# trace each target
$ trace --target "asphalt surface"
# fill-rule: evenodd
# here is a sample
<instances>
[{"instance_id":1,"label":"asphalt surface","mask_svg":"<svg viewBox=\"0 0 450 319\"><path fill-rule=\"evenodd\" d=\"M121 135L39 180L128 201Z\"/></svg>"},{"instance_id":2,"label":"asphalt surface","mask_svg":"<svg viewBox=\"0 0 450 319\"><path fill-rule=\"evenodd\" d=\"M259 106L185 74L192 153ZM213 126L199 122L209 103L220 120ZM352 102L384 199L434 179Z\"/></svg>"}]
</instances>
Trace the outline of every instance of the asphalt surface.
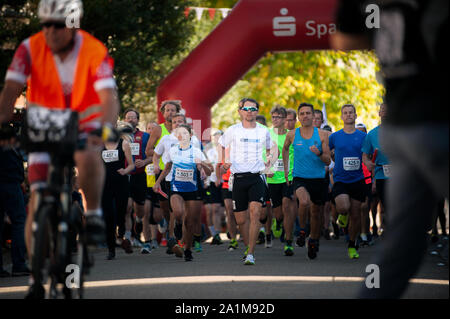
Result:
<instances>
[{"instance_id":1,"label":"asphalt surface","mask_svg":"<svg viewBox=\"0 0 450 319\"><path fill-rule=\"evenodd\" d=\"M194 261L186 262L181 258L166 254L166 247L161 247L143 256L136 247L133 254L127 255L121 248L117 249L115 260L110 261L106 260L107 250L98 248L92 252L96 264L87 278L85 293L85 299L268 299L353 299L369 274L365 271L379 243L359 250L360 256L359 260L350 260L347 255L346 245L343 238L329 241L321 239L318 259L308 261L306 248L295 247L293 257L285 257L283 251L283 244L277 239L273 240L273 248L266 248L262 245L258 245L255 253L256 265L247 267L243 263L243 243L239 241L239 249L235 251L227 251L228 241L223 233L224 245L214 246L209 244L210 240L203 243L203 251L199 253L193 251ZM418 273L414 276L419 282L411 283L402 298L449 299L449 273L448 266L438 266L439 258L430 254L431 246ZM9 277L0 279L0 299L10 299L23 298L27 291L28 277ZM10 270L9 265L5 269Z\"/></svg>"}]
</instances>

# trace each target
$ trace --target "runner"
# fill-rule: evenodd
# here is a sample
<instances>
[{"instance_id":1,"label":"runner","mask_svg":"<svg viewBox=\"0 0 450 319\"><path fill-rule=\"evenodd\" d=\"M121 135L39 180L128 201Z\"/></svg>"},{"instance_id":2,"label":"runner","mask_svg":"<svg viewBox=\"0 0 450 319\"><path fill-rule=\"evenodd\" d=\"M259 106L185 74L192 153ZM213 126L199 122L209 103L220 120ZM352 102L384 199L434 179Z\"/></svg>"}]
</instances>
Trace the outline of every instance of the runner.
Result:
<instances>
[{"instance_id":1,"label":"runner","mask_svg":"<svg viewBox=\"0 0 450 319\"><path fill-rule=\"evenodd\" d=\"M184 223L183 241L185 246L184 253L185 261L193 261L191 249L196 229L196 225L200 224L201 213L197 202L202 200L201 191L198 186L199 171L202 167L209 175L213 169L211 164L206 161L206 158L199 148L193 146L191 142L191 127L185 124L182 124L176 128L174 132L180 143L171 147L165 163L165 168L156 182L153 188L156 193L161 189L161 182L168 174L171 170L172 176L170 189L171 191L170 202L173 212L175 218L178 223Z\"/></svg>"},{"instance_id":2,"label":"runner","mask_svg":"<svg viewBox=\"0 0 450 319\"><path fill-rule=\"evenodd\" d=\"M282 234L282 226L284 224L286 245L283 249L286 256L293 256L292 238L296 212L293 197L293 192L292 185L287 185L284 173L284 165L282 155L282 151L288 131L285 128L285 121L287 114L286 109L280 106L276 106L271 111L273 128L269 129L272 139L277 144L279 151L279 156L273 168L274 176L268 178L268 183L275 223L273 229L274 237L279 238ZM289 149L289 167L292 167L294 162L293 158L294 152L292 146ZM289 168L289 181L292 181L292 170Z\"/></svg>"},{"instance_id":3,"label":"runner","mask_svg":"<svg viewBox=\"0 0 450 319\"><path fill-rule=\"evenodd\" d=\"M224 169L231 168L234 180L232 183L232 192L234 208L234 213L236 220L244 239L244 243L248 246L247 255L244 263L247 265L255 265L254 253L260 222L266 218L262 214L262 207L264 200L264 194L266 185L265 178L263 174L268 173L268 168L272 166L278 157L277 147L272 141L270 137L270 132L263 126L256 125L256 116L259 109L259 105L255 100L251 99L245 98L238 110L242 122L228 128L224 134L221 144L222 148L219 155L222 159ZM264 163L262 158L264 148L268 154L269 163ZM229 148L226 155L225 148Z\"/></svg>"},{"instance_id":4,"label":"runner","mask_svg":"<svg viewBox=\"0 0 450 319\"><path fill-rule=\"evenodd\" d=\"M312 105L307 103L300 103L298 110L298 116L302 127L288 133L283 149L283 160L285 167L288 167L290 147L293 143L294 153L293 187L299 200L299 207L298 211L300 222L300 226L299 247L304 246L306 237L306 212L311 203L311 231L308 243L308 257L314 260L317 256L321 228L320 217L320 206L323 206L325 202L327 185L325 181L325 165L330 165L330 152L328 146L328 133L318 129L313 126L313 119L314 109ZM289 170L285 168L284 172L286 180L288 180ZM287 245L292 247L291 240Z\"/></svg>"},{"instance_id":5,"label":"runner","mask_svg":"<svg viewBox=\"0 0 450 319\"><path fill-rule=\"evenodd\" d=\"M153 153L154 155L154 150L164 136L169 135L172 131L172 117L181 111L181 101L177 100L166 100L161 103L160 111L164 118L165 122L161 124L153 130L147 145L146 152L147 157L153 157L153 164L159 163L159 165L154 165L154 170L156 179L164 168L163 158L159 158L156 162ZM171 218L168 196L167 198L161 194L158 194L159 202L164 215L164 217L168 225L168 238L174 238L174 222ZM161 191L165 194L169 195L169 189L165 183L162 183ZM167 248L167 253L171 255L172 251L170 247ZM162 235L166 237L166 234Z\"/></svg>"},{"instance_id":6,"label":"runner","mask_svg":"<svg viewBox=\"0 0 450 319\"><path fill-rule=\"evenodd\" d=\"M106 229L108 252L107 260L111 260L115 258L116 233L117 220L124 220L127 209L128 197L130 190L128 174L136 168L133 161L131 148L129 142L125 139L121 138L118 143L106 143L102 152L102 157L106 170L105 184L103 189L102 202L102 207L104 214ZM124 122L118 123L118 127L127 125L132 129L130 124ZM125 163L129 163L127 167Z\"/></svg>"},{"instance_id":7,"label":"runner","mask_svg":"<svg viewBox=\"0 0 450 319\"><path fill-rule=\"evenodd\" d=\"M175 253L178 257L182 257L183 254L180 243L175 239L182 240L182 229L183 223L176 223L172 213L169 217L169 236L167 246L167 254ZM163 136L159 142L153 153L153 163L159 163L161 159L164 164L169 160L169 152L172 147L179 144L179 140L172 132L171 134ZM183 124L187 124L185 114L177 113L172 116L172 130ZM169 171L159 189L169 197L170 195L170 183L172 179L172 173ZM190 139L194 148L201 149L201 142L194 136ZM159 168L157 165L154 169L156 175L159 175Z\"/></svg>"},{"instance_id":8,"label":"runner","mask_svg":"<svg viewBox=\"0 0 450 319\"><path fill-rule=\"evenodd\" d=\"M211 244L214 245L219 245L223 243L220 237L221 223L221 217L223 213L221 206L222 206L223 202L221 190L221 182L218 186L216 182L218 179L215 172L213 172L209 178L209 183L208 190L209 194L208 199L208 203L205 205L207 209L207 217L208 225L210 232L213 237ZM224 134L219 130L213 134L213 139L211 147L206 153L208 160L212 163L213 167L216 167L218 160L218 153L217 149L218 143L219 138Z\"/></svg>"},{"instance_id":9,"label":"runner","mask_svg":"<svg viewBox=\"0 0 450 319\"><path fill-rule=\"evenodd\" d=\"M355 129L355 121L357 116L355 107L351 104L344 104L341 109L341 118L344 123L344 128L332 134L329 139L329 144L330 150L334 150L335 164L333 172L334 183L332 193L339 216L337 221L340 227L345 228L349 223L349 232L348 255L351 259L355 259L359 258L356 245L356 240L360 230L361 220L361 204L365 201L366 193L366 188L361 164L362 158L361 148L366 134ZM347 222L350 215L350 223Z\"/></svg>"},{"instance_id":10,"label":"runner","mask_svg":"<svg viewBox=\"0 0 450 319\"><path fill-rule=\"evenodd\" d=\"M133 200L129 200L128 204L133 206L128 208L129 213L133 208L135 216L135 228L134 240L131 239L131 229L126 229L125 238L122 243L123 248L128 252L132 252L131 243L137 240L139 244L135 243L135 246L142 246L141 251L142 254L147 254L151 252L151 247L148 243L150 240L148 228L149 227L148 223L142 223L145 213L145 202L147 194L147 187L145 167L152 162L152 158L146 156L145 151L150 135L147 133L139 130L138 126L140 118L140 114L136 109L129 108L123 113L124 121L132 125L133 127L132 141L130 145L133 157L135 168L130 174L130 198ZM140 232L145 229L144 234L145 240L148 244L140 245ZM130 225L126 221L125 226ZM125 218L129 219L129 215Z\"/></svg>"}]
</instances>

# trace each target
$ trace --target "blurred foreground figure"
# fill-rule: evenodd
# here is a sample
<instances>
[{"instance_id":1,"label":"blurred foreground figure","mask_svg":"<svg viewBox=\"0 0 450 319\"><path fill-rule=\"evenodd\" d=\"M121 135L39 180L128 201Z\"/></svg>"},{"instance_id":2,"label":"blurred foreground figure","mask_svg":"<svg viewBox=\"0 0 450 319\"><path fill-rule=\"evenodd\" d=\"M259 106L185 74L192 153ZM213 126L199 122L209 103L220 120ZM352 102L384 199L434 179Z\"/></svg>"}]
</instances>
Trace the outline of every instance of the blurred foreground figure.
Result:
<instances>
[{"instance_id":1,"label":"blurred foreground figure","mask_svg":"<svg viewBox=\"0 0 450 319\"><path fill-rule=\"evenodd\" d=\"M430 228L434 210L440 197L448 197L449 192L448 165L449 158L447 89L448 85L447 69L448 61L443 48L448 37L448 1L442 0L420 1L370 1L370 7L368 2L348 0L341 1L337 13L337 33L332 36L331 44L334 49L344 50L374 48L380 62L386 90L385 102L388 106L387 118L380 131L380 147L392 163L392 174L386 189L387 208L389 206L388 227L373 263L380 267L380 287L369 289L364 286L359 293L359 298L399 298L408 285L408 281L418 270L427 246L427 232Z\"/></svg>"}]
</instances>

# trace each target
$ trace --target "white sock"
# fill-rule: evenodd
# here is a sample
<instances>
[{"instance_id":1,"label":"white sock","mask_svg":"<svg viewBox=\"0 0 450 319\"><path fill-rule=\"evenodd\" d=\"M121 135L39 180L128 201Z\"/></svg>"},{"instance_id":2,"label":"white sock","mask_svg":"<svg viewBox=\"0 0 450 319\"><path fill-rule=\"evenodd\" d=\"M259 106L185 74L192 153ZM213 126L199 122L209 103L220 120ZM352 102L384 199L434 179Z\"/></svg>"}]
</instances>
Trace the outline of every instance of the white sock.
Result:
<instances>
[{"instance_id":1,"label":"white sock","mask_svg":"<svg viewBox=\"0 0 450 319\"><path fill-rule=\"evenodd\" d=\"M100 208L92 210L86 210L85 215L86 216L91 216L95 215L99 217L102 217L103 213L102 214L102 209Z\"/></svg>"},{"instance_id":2,"label":"white sock","mask_svg":"<svg viewBox=\"0 0 450 319\"><path fill-rule=\"evenodd\" d=\"M214 226L208 226L208 227L210 231L212 236L215 236L216 234L216 232Z\"/></svg>"}]
</instances>

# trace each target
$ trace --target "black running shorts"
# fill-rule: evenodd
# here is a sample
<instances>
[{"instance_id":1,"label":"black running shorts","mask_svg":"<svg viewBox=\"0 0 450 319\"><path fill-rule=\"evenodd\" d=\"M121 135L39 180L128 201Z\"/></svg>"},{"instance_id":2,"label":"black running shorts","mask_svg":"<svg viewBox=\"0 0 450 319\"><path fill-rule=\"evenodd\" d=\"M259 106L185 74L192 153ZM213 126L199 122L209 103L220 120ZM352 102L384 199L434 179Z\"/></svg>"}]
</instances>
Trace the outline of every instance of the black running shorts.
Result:
<instances>
[{"instance_id":1,"label":"black running shorts","mask_svg":"<svg viewBox=\"0 0 450 319\"><path fill-rule=\"evenodd\" d=\"M250 202L258 202L264 205L264 199L266 192L266 183L263 175L256 173L238 173L234 175L234 180L232 190L232 196L234 207L234 212L241 212L247 210Z\"/></svg>"}]
</instances>

